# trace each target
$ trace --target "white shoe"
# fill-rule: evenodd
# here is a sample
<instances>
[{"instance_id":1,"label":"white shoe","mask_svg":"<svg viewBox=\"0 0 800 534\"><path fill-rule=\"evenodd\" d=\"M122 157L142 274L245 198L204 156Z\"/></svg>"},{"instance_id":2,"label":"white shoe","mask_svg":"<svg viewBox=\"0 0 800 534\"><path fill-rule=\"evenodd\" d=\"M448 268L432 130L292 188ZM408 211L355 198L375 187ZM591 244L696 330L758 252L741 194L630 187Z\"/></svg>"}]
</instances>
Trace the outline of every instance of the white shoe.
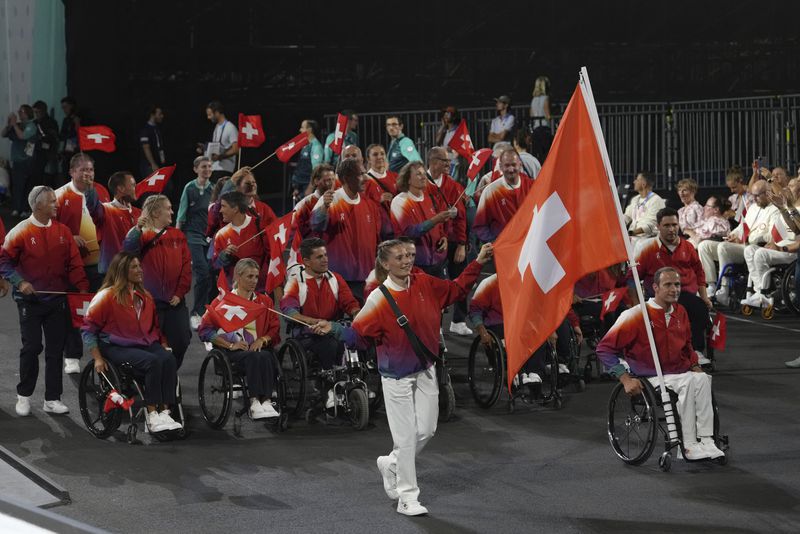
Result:
<instances>
[{"instance_id":1,"label":"white shoe","mask_svg":"<svg viewBox=\"0 0 800 534\"><path fill-rule=\"evenodd\" d=\"M518 387L520 384L520 376L521 374L524 378L525 373L521 373L519 374L514 376L512 383L514 387Z\"/></svg>"},{"instance_id":2,"label":"white shoe","mask_svg":"<svg viewBox=\"0 0 800 534\"><path fill-rule=\"evenodd\" d=\"M327 398L325 404L326 409L330 409L334 407L336 403L335 395L332 388L328 391Z\"/></svg>"},{"instance_id":3,"label":"white shoe","mask_svg":"<svg viewBox=\"0 0 800 534\"><path fill-rule=\"evenodd\" d=\"M163 422L159 413L155 410L146 414L147 430L151 433L156 433L161 432L167 430L167 425Z\"/></svg>"},{"instance_id":4,"label":"white shoe","mask_svg":"<svg viewBox=\"0 0 800 534\"><path fill-rule=\"evenodd\" d=\"M171 417L169 410L163 410L158 416L159 420L164 426L164 430L176 430L182 428L182 425Z\"/></svg>"},{"instance_id":5,"label":"white shoe","mask_svg":"<svg viewBox=\"0 0 800 534\"><path fill-rule=\"evenodd\" d=\"M473 335L473 331L469 328L467 326L465 322L451 323L449 331L452 333L463 336L469 336Z\"/></svg>"},{"instance_id":6,"label":"white shoe","mask_svg":"<svg viewBox=\"0 0 800 534\"><path fill-rule=\"evenodd\" d=\"M718 303L724 306L728 306L730 301L728 289L726 286L721 286L714 294L715 298Z\"/></svg>"},{"instance_id":7,"label":"white shoe","mask_svg":"<svg viewBox=\"0 0 800 534\"><path fill-rule=\"evenodd\" d=\"M696 351L696 353L698 357L698 364L702 366L705 365L709 365L713 362L712 361L706 357L704 355L701 351Z\"/></svg>"},{"instance_id":8,"label":"white shoe","mask_svg":"<svg viewBox=\"0 0 800 534\"><path fill-rule=\"evenodd\" d=\"M29 416L31 411L30 400L30 396L25 396L17 395L17 402L15 408L16 413L19 417Z\"/></svg>"},{"instance_id":9,"label":"white shoe","mask_svg":"<svg viewBox=\"0 0 800 534\"><path fill-rule=\"evenodd\" d=\"M379 456L377 459L377 466L382 476L384 489L388 497L393 500L399 499L399 495L396 489L397 479L396 473L391 470L391 461L389 456Z\"/></svg>"},{"instance_id":10,"label":"white shoe","mask_svg":"<svg viewBox=\"0 0 800 534\"><path fill-rule=\"evenodd\" d=\"M534 372L529 373L522 373L522 384L542 383L541 376Z\"/></svg>"},{"instance_id":11,"label":"white shoe","mask_svg":"<svg viewBox=\"0 0 800 534\"><path fill-rule=\"evenodd\" d=\"M404 515L411 516L416 516L428 514L428 510L417 501L405 502L399 501L398 503L397 512Z\"/></svg>"},{"instance_id":12,"label":"white shoe","mask_svg":"<svg viewBox=\"0 0 800 534\"><path fill-rule=\"evenodd\" d=\"M199 326L201 322L201 318L198 314L193 314L190 318L190 325L193 330L197 331Z\"/></svg>"},{"instance_id":13,"label":"white shoe","mask_svg":"<svg viewBox=\"0 0 800 534\"><path fill-rule=\"evenodd\" d=\"M711 457L711 453L699 442L695 442L689 446L684 446L685 455L684 455L685 459L690 460L699 460L706 459Z\"/></svg>"},{"instance_id":14,"label":"white shoe","mask_svg":"<svg viewBox=\"0 0 800 534\"><path fill-rule=\"evenodd\" d=\"M747 305L751 307L758 308L762 307L762 302L763 296L759 293L754 293L749 295L745 298L739 302L743 305Z\"/></svg>"},{"instance_id":15,"label":"white shoe","mask_svg":"<svg viewBox=\"0 0 800 534\"><path fill-rule=\"evenodd\" d=\"M559 374L568 374L570 373L569 369L567 365L559 362L558 366Z\"/></svg>"},{"instance_id":16,"label":"white shoe","mask_svg":"<svg viewBox=\"0 0 800 534\"><path fill-rule=\"evenodd\" d=\"M80 360L76 358L64 358L64 372L67 374L78 374L81 372L80 365Z\"/></svg>"},{"instance_id":17,"label":"white shoe","mask_svg":"<svg viewBox=\"0 0 800 534\"><path fill-rule=\"evenodd\" d=\"M265 414L266 414L266 418L276 418L280 416L280 414L275 408L271 401L272 400L266 400L261 403L262 408Z\"/></svg>"},{"instance_id":18,"label":"white shoe","mask_svg":"<svg viewBox=\"0 0 800 534\"><path fill-rule=\"evenodd\" d=\"M785 366L791 368L800 368L800 357L790 361L785 362Z\"/></svg>"},{"instance_id":19,"label":"white shoe","mask_svg":"<svg viewBox=\"0 0 800 534\"><path fill-rule=\"evenodd\" d=\"M763 308L772 307L774 304L774 298L761 295L761 307Z\"/></svg>"},{"instance_id":20,"label":"white shoe","mask_svg":"<svg viewBox=\"0 0 800 534\"><path fill-rule=\"evenodd\" d=\"M69 413L69 408L60 400L55 400L49 401L45 400L43 404L43 411L47 413L60 414L65 414Z\"/></svg>"},{"instance_id":21,"label":"white shoe","mask_svg":"<svg viewBox=\"0 0 800 534\"><path fill-rule=\"evenodd\" d=\"M253 420L265 419L269 416L264 408L261 403L257 400L252 400L250 408L250 415Z\"/></svg>"},{"instance_id":22,"label":"white shoe","mask_svg":"<svg viewBox=\"0 0 800 534\"><path fill-rule=\"evenodd\" d=\"M717 447L712 437L701 437L700 440L700 444L703 448L709 455L710 459L714 459L725 456L724 452Z\"/></svg>"}]
</instances>

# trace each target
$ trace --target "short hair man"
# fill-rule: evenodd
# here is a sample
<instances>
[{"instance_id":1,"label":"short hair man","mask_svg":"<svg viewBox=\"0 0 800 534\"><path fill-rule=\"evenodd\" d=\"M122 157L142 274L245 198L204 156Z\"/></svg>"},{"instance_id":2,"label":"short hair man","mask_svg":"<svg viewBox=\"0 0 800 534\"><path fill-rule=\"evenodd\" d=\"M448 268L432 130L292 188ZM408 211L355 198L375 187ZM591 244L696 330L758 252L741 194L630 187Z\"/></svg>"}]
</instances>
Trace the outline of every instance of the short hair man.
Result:
<instances>
[{"instance_id":1,"label":"short hair man","mask_svg":"<svg viewBox=\"0 0 800 534\"><path fill-rule=\"evenodd\" d=\"M625 222L628 226L629 234L636 249L642 246L642 239L656 236L657 230L656 214L665 206L665 200L653 191L655 183L654 177L650 173L639 172L633 182L633 187L637 194L630 201L624 213Z\"/></svg>"},{"instance_id":2,"label":"short hair man","mask_svg":"<svg viewBox=\"0 0 800 534\"><path fill-rule=\"evenodd\" d=\"M206 145L204 154L212 159L212 182L224 175L233 173L236 166L236 160L238 149L238 131L237 126L227 120L223 104L218 99L208 103L206 107L206 115L208 119L214 126L211 142Z\"/></svg>"},{"instance_id":3,"label":"short hair man","mask_svg":"<svg viewBox=\"0 0 800 534\"><path fill-rule=\"evenodd\" d=\"M166 159L161 126L164 116L162 108L157 105L151 105L147 111L147 120L145 124L139 132L139 140L141 149L140 158L140 173L143 178L153 173L165 165Z\"/></svg>"},{"instance_id":4,"label":"short hair man","mask_svg":"<svg viewBox=\"0 0 800 534\"><path fill-rule=\"evenodd\" d=\"M118 171L111 175L108 182L110 191L113 195L113 201L106 203L101 203L94 209L90 209L95 223L100 241L100 257L98 263L98 273L106 273L113 257L122 250L123 241L131 228L135 226L141 214L141 210L133 205L136 200L136 181L132 173L127 171Z\"/></svg>"},{"instance_id":5,"label":"short hair man","mask_svg":"<svg viewBox=\"0 0 800 534\"><path fill-rule=\"evenodd\" d=\"M311 212L324 193L334 188L334 183L336 179L334 166L322 163L313 169L311 177L311 182L314 189L312 192L297 203L294 208L294 223L303 238L314 237L310 225Z\"/></svg>"},{"instance_id":6,"label":"short hair man","mask_svg":"<svg viewBox=\"0 0 800 534\"><path fill-rule=\"evenodd\" d=\"M643 385L639 379L647 379L657 388L659 384L645 326L644 320L650 321L666 386L678 393L677 411L680 415L684 452L688 461L725 456L713 441L713 413L710 377L704 373L690 341L689 322L686 311L678 302L681 291L681 278L677 270L671 267L663 267L654 273L652 286L655 296L646 303L647 318L642 317L642 306L636 306L624 311L596 348L597 356L610 371L623 384L627 394L634 397L642 393ZM631 370L626 368L619 356L624 358Z\"/></svg>"},{"instance_id":7,"label":"short hair man","mask_svg":"<svg viewBox=\"0 0 800 534\"><path fill-rule=\"evenodd\" d=\"M511 141L515 123L515 119L514 115L510 113L510 105L511 101L510 97L506 95L495 98L497 116L492 120L488 137L488 143L493 144L502 141Z\"/></svg>"},{"instance_id":8,"label":"short hair man","mask_svg":"<svg viewBox=\"0 0 800 534\"><path fill-rule=\"evenodd\" d=\"M500 156L500 166L503 176L485 186L480 197L473 225L473 230L476 236L483 242L493 242L513 216L526 197L534 182L521 176L522 163L514 148L503 150Z\"/></svg>"},{"instance_id":9,"label":"short hair man","mask_svg":"<svg viewBox=\"0 0 800 534\"><path fill-rule=\"evenodd\" d=\"M387 153L388 153L389 169L393 172L397 173L405 164L415 161L423 161L417 150L412 139L405 136L403 132L404 125L402 119L397 115L389 115L386 119L386 130L391 140Z\"/></svg>"},{"instance_id":10,"label":"short hair man","mask_svg":"<svg viewBox=\"0 0 800 534\"><path fill-rule=\"evenodd\" d=\"M216 269L224 269L229 286L233 281L233 270L239 259L250 258L257 262L260 267L257 291L264 291L269 259L269 246L264 233L258 234L263 228L259 228L256 224L255 217L249 214L248 199L244 194L238 191L232 191L222 195L220 211L223 221L226 225L216 232L213 242L213 253L212 266Z\"/></svg>"}]
</instances>

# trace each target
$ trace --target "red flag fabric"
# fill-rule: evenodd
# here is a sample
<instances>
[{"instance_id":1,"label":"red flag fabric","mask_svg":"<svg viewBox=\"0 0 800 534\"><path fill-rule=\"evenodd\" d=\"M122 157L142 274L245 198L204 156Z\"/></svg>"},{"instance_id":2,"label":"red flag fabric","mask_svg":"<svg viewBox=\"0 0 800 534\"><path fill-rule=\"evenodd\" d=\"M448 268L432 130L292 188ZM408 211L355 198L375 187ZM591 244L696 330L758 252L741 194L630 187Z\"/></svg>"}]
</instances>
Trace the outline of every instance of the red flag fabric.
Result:
<instances>
[{"instance_id":1,"label":"red flag fabric","mask_svg":"<svg viewBox=\"0 0 800 534\"><path fill-rule=\"evenodd\" d=\"M448 145L451 148L461 156L469 160L474 152L474 147L471 139L469 133L465 119L462 119Z\"/></svg>"},{"instance_id":2,"label":"red flag fabric","mask_svg":"<svg viewBox=\"0 0 800 534\"><path fill-rule=\"evenodd\" d=\"M500 162L499 158L495 160L494 159L494 163L492 173L490 178L490 182L493 182L500 178L503 174L500 167Z\"/></svg>"},{"instance_id":3,"label":"red flag fabric","mask_svg":"<svg viewBox=\"0 0 800 534\"><path fill-rule=\"evenodd\" d=\"M784 222L782 218L778 217L773 225L771 232L772 239L776 244L782 241L789 239L789 231Z\"/></svg>"},{"instance_id":4,"label":"red flag fabric","mask_svg":"<svg viewBox=\"0 0 800 534\"><path fill-rule=\"evenodd\" d=\"M276 154L279 160L285 163L289 161L293 156L309 143L308 135L302 132L282 145L276 150Z\"/></svg>"},{"instance_id":5,"label":"red flag fabric","mask_svg":"<svg viewBox=\"0 0 800 534\"><path fill-rule=\"evenodd\" d=\"M136 184L135 191L137 198L147 193L151 193L160 194L176 169L176 165L172 165L170 166L161 168L151 174Z\"/></svg>"},{"instance_id":6,"label":"red flag fabric","mask_svg":"<svg viewBox=\"0 0 800 534\"><path fill-rule=\"evenodd\" d=\"M329 146L335 154L340 155L343 148L348 119L346 115L339 113L337 117L336 127L334 132L334 136L333 140Z\"/></svg>"},{"instance_id":7,"label":"red flag fabric","mask_svg":"<svg viewBox=\"0 0 800 534\"><path fill-rule=\"evenodd\" d=\"M260 115L245 115L240 112L238 122L239 126L238 145L241 148L253 148L261 146L266 139L265 132Z\"/></svg>"},{"instance_id":8,"label":"red flag fabric","mask_svg":"<svg viewBox=\"0 0 800 534\"><path fill-rule=\"evenodd\" d=\"M104 413L107 413L114 409L121 409L128 410L134 403L134 399L133 397L129 399L120 393L115 389L112 389L106 397L103 409Z\"/></svg>"},{"instance_id":9,"label":"red flag fabric","mask_svg":"<svg viewBox=\"0 0 800 534\"><path fill-rule=\"evenodd\" d=\"M97 182L93 182L93 185L98 197L98 200L103 203L111 202L111 198L107 188L101 184Z\"/></svg>"},{"instance_id":10,"label":"red flag fabric","mask_svg":"<svg viewBox=\"0 0 800 534\"><path fill-rule=\"evenodd\" d=\"M221 269L218 278L217 283L218 295L217 300L221 300L230 290L225 273L225 271Z\"/></svg>"},{"instance_id":11,"label":"red flag fabric","mask_svg":"<svg viewBox=\"0 0 800 534\"><path fill-rule=\"evenodd\" d=\"M471 160L467 172L467 177L471 180L473 180L489 159L492 153L492 149L488 148L483 148L473 153L471 157L467 159Z\"/></svg>"},{"instance_id":12,"label":"red flag fabric","mask_svg":"<svg viewBox=\"0 0 800 534\"><path fill-rule=\"evenodd\" d=\"M70 311L72 326L79 329L83 324L84 318L87 312L90 303L95 294L93 293L67 293L67 301Z\"/></svg>"},{"instance_id":13,"label":"red flag fabric","mask_svg":"<svg viewBox=\"0 0 800 534\"><path fill-rule=\"evenodd\" d=\"M748 244L749 235L750 233L750 229L746 221L743 218L742 223L743 228L742 239L742 243L746 245Z\"/></svg>"},{"instance_id":14,"label":"red flag fabric","mask_svg":"<svg viewBox=\"0 0 800 534\"><path fill-rule=\"evenodd\" d=\"M714 320L713 320L711 336L709 342L709 346L716 350L723 350L725 349L727 334L726 329L727 317L717 310Z\"/></svg>"},{"instance_id":15,"label":"red flag fabric","mask_svg":"<svg viewBox=\"0 0 800 534\"><path fill-rule=\"evenodd\" d=\"M627 259L627 252L619 221L619 212L614 200L602 156L599 133L595 133L588 104L579 83L564 114L545 164L533 188L495 243L494 253L503 310L508 366L509 389L513 379L530 356L562 322L572 302L574 284L581 277Z\"/></svg>"},{"instance_id":16,"label":"red flag fabric","mask_svg":"<svg viewBox=\"0 0 800 534\"><path fill-rule=\"evenodd\" d=\"M293 212L290 212L275 221L268 227L266 231L270 252L270 261L266 275L265 288L267 293L271 293L277 287L281 285L285 282L286 274L286 266L283 260L283 254L292 232L292 228Z\"/></svg>"},{"instance_id":17,"label":"red flag fabric","mask_svg":"<svg viewBox=\"0 0 800 534\"><path fill-rule=\"evenodd\" d=\"M78 127L79 147L81 151L88 151L97 150L107 152L114 152L116 148L115 143L116 137L110 127L100 125L100 126Z\"/></svg>"},{"instance_id":18,"label":"red flag fabric","mask_svg":"<svg viewBox=\"0 0 800 534\"><path fill-rule=\"evenodd\" d=\"M627 293L627 288L623 287L610 290L602 295L602 301L601 312L599 317L602 321L606 314L616 311L625 298Z\"/></svg>"},{"instance_id":19,"label":"red flag fabric","mask_svg":"<svg viewBox=\"0 0 800 534\"><path fill-rule=\"evenodd\" d=\"M214 326L221 329L226 332L233 332L240 329L254 321L261 315L267 311L267 307L241 297L233 292L228 292L222 299L216 300L205 307L210 313L210 320Z\"/></svg>"}]
</instances>

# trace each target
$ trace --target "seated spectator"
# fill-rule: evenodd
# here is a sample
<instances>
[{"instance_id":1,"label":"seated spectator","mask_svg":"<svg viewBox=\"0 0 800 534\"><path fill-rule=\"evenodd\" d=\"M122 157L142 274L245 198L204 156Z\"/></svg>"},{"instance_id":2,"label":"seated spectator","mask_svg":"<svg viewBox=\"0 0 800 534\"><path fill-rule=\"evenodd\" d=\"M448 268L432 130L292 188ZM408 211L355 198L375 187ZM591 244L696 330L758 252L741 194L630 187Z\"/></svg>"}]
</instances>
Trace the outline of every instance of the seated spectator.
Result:
<instances>
[{"instance_id":1,"label":"seated spectator","mask_svg":"<svg viewBox=\"0 0 800 534\"><path fill-rule=\"evenodd\" d=\"M633 183L633 188L638 194L632 198L625 211L624 216L635 252L643 245L645 238L655 237L657 230L656 214L665 206L665 201L653 191L655 182L653 177L650 173L640 172L636 177Z\"/></svg>"},{"instance_id":2,"label":"seated spectator","mask_svg":"<svg viewBox=\"0 0 800 534\"><path fill-rule=\"evenodd\" d=\"M753 202L755 200L749 192L749 188L744 181L744 173L741 167L735 165L727 169L726 174L726 183L732 194L728 197L729 209L723 212L723 217L730 220L732 228L740 223L746 211Z\"/></svg>"},{"instance_id":3,"label":"seated spectator","mask_svg":"<svg viewBox=\"0 0 800 534\"><path fill-rule=\"evenodd\" d=\"M685 457L689 460L721 457L725 454L716 447L713 438L713 418L711 378L703 372L690 341L689 322L686 310L677 302L681 291L681 279L677 270L671 267L664 267L654 272L652 288L655 294L646 304L648 319L651 324L665 384L678 394L677 411L680 416ZM641 306L636 306L624 312L596 348L597 357L623 385L627 394L632 397L641 395L643 388L640 378L647 378L656 388L660 385L655 370L655 366L647 335ZM620 356L625 359L631 371L620 361Z\"/></svg>"},{"instance_id":4,"label":"seated spectator","mask_svg":"<svg viewBox=\"0 0 800 534\"><path fill-rule=\"evenodd\" d=\"M770 171L770 169L764 166L757 160L755 160L752 165L753 172L750 179L749 186L752 187L758 180L765 180L772 186L773 192L777 192L788 186L789 178L787 172L783 167L777 166Z\"/></svg>"},{"instance_id":5,"label":"seated spectator","mask_svg":"<svg viewBox=\"0 0 800 534\"><path fill-rule=\"evenodd\" d=\"M96 373L105 373L108 368L104 358L117 365L130 364L135 371L145 376L144 400L147 410L147 422L151 433L181 428L181 424L172 419L168 406L176 402L177 369L175 357L166 349L166 343L159 330L154 300L143 286L143 271L138 258L129 252L120 252L112 260L101 288L89 305L82 329L83 341L93 359Z\"/></svg>"},{"instance_id":6,"label":"seated spectator","mask_svg":"<svg viewBox=\"0 0 800 534\"><path fill-rule=\"evenodd\" d=\"M278 417L279 415L272 403L276 373L273 351L280 341L279 330L280 326L276 313L267 310L251 323L237 330L228 332L216 325L211 311L207 311L202 318L198 331L200 339L222 350L236 369L247 377L247 389L250 396L250 414L253 420ZM267 294L255 292L260 280L258 263L248 257L238 261L234 268L233 284L231 291L240 297L265 307L268 310L273 309L273 301Z\"/></svg>"},{"instance_id":7,"label":"seated spectator","mask_svg":"<svg viewBox=\"0 0 800 534\"><path fill-rule=\"evenodd\" d=\"M691 244L697 248L700 242L704 240L710 239L718 241L730 233L730 221L722 215L727 211L728 206L727 201L717 195L713 195L708 198L703 209L703 218L701 224L695 229L686 229L684 232Z\"/></svg>"},{"instance_id":8,"label":"seated spectator","mask_svg":"<svg viewBox=\"0 0 800 534\"><path fill-rule=\"evenodd\" d=\"M681 231L685 236L687 230L696 230L702 223L704 212L703 208L695 198L698 190L698 184L692 177L678 181L677 186L677 191L680 199L683 205L678 211L679 225Z\"/></svg>"}]
</instances>

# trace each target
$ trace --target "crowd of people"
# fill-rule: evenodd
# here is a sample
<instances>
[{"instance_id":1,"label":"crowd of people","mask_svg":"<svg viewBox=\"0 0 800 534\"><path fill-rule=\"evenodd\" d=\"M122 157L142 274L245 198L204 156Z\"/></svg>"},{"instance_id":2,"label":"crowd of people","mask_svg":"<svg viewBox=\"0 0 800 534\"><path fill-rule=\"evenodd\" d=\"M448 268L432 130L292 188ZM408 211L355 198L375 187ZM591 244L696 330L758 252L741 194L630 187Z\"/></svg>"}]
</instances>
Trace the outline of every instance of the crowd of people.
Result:
<instances>
[{"instance_id":1,"label":"crowd of people","mask_svg":"<svg viewBox=\"0 0 800 534\"><path fill-rule=\"evenodd\" d=\"M175 380L196 329L199 338L226 352L249 378L251 418L275 418L273 360L264 355L280 344L278 316L270 312L242 328L225 331L206 306L230 292L304 323L292 333L313 346L325 369L340 361L344 344L357 347L374 341L394 449L377 460L388 496L398 500L398 512L413 515L427 512L420 502L413 459L435 432L438 388L431 362L421 356L392 310L398 305L426 350L438 353L440 330L463 336L479 335L488 345L490 329L502 338L502 313L496 275L483 279L471 299L469 291L490 259L494 242L533 188L542 164L526 148L549 140L536 129L551 128L546 79L537 80L531 105L532 129L515 128L507 96L497 98L497 117L490 127L494 160L490 171L470 182L453 178L459 157L446 145L449 128L443 127L439 145L420 154L398 115L386 116L387 148L375 140L362 153L357 114L349 110L343 150L336 155L313 119L302 120L300 129L310 140L300 153L291 182L294 206L289 238L276 254L268 228L279 218L259 197L256 177L251 167L236 168L236 126L226 119L221 102L210 102L206 113L215 126L212 141L199 147L193 166L196 177L184 186L176 214L168 197L156 194L137 200L134 173L120 170L109 177L107 192L96 182L92 157L67 144L69 182L55 190L47 184L13 191L15 211L25 218L1 237L0 272L3 295L11 289L18 308L22 343L16 414L29 416L42 349L45 355L45 412L64 414L70 409L62 400L62 372L80 373L80 358L89 353L99 373L110 363L126 362L145 377L145 400L151 432L166 431L180 426L168 408L175 400ZM636 270L651 298L647 309L665 335L659 338L659 353L668 360L665 372L682 376L670 384L697 400L679 406L683 419L694 421L687 443L687 459L715 458L723 453L708 443L709 382L702 372L710 308L731 298L726 277L718 280L717 265L743 264L750 274L749 293L742 302L752 306L771 305L762 274L773 265L792 263L800 250L798 200L800 181L778 166L770 170L755 166L748 184L740 167L727 170L728 198L712 195L700 206L694 179L677 182L680 210L667 207L648 172L637 175L625 218L637 254ZM575 288L574 310L600 315L596 297L616 288L629 288L631 310L605 315L607 335L597 352L631 395L641 391L618 357L624 357L639 376L653 376L652 357L638 330L624 327L636 318L633 279L621 265L582 278ZM9 121L13 164L24 160L35 133L32 110L20 108L18 121ZM165 164L155 108L142 132L143 175ZM66 293L94 293L81 328L73 328ZM519 375L522 386L542 381L538 350ZM547 343L556 343L570 327L581 341L580 323L572 312ZM442 308L453 306L452 323L441 325ZM348 328L336 322L347 315L354 320ZM444 109L449 125L458 110ZM669 335L682 340L678 346L668 343ZM15 171L13 184L25 184ZM786 365L800 368L800 357Z\"/></svg>"}]
</instances>

